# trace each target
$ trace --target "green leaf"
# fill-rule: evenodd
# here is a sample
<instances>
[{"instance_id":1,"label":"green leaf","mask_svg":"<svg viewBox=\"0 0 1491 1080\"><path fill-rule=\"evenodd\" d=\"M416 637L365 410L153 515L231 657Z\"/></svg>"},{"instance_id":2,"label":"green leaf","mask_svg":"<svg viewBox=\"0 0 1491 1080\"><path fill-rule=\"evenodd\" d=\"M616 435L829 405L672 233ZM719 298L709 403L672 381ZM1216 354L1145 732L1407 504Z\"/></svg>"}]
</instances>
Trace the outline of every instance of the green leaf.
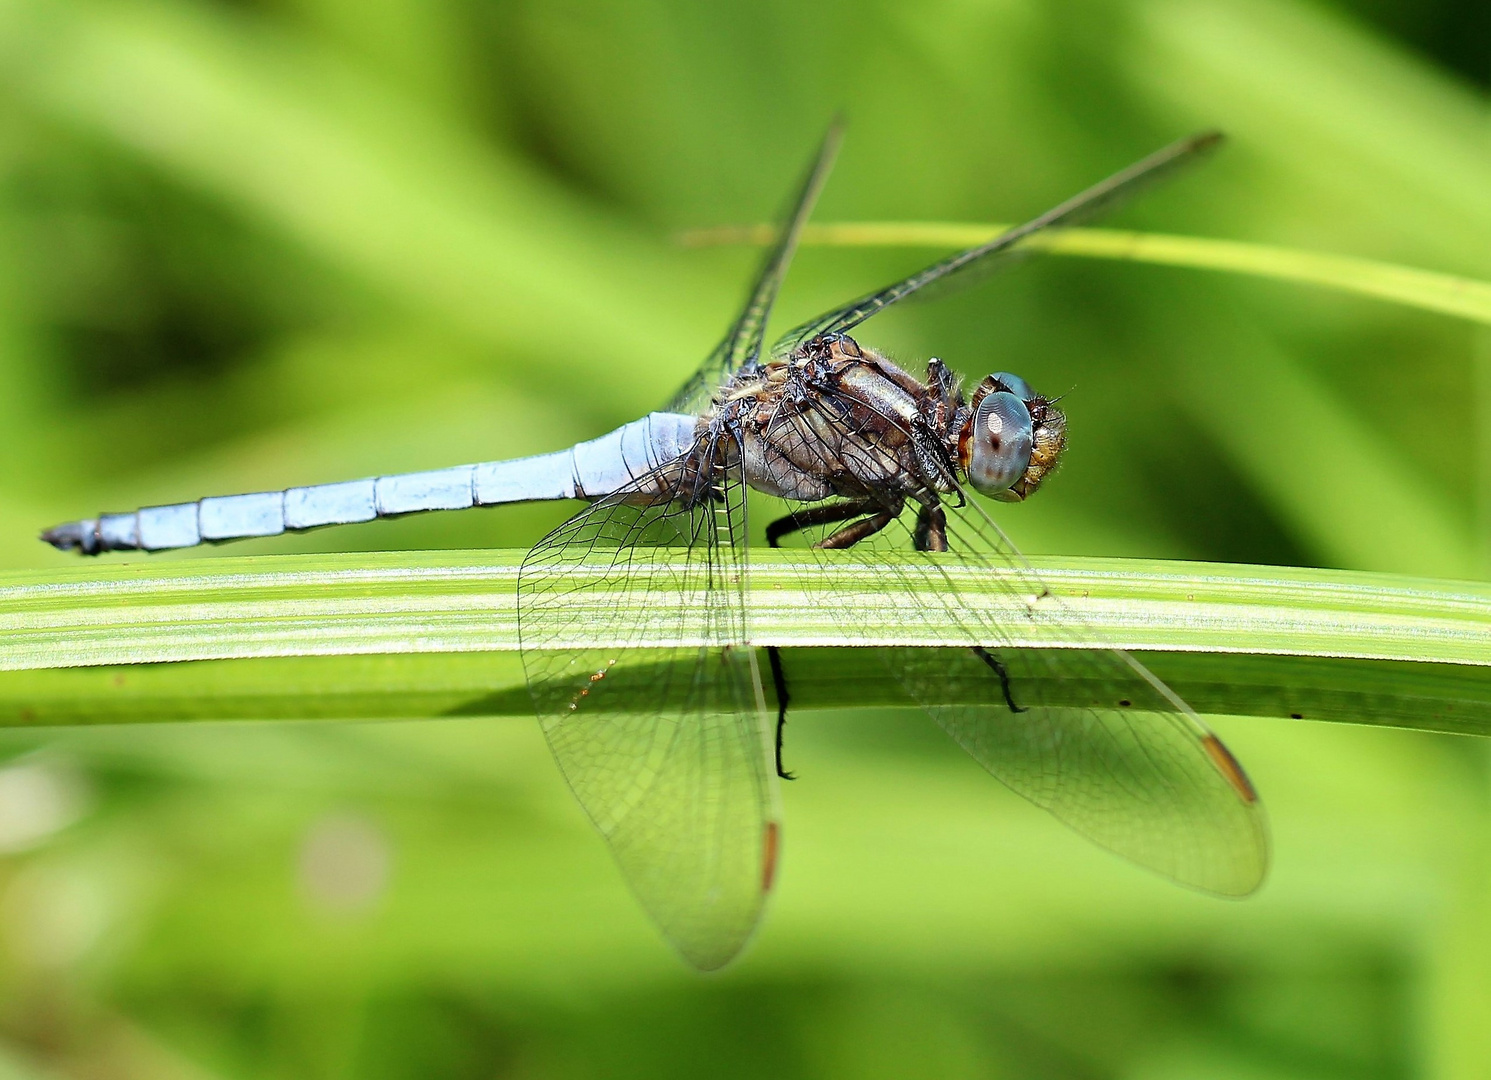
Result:
<instances>
[{"instance_id":1,"label":"green leaf","mask_svg":"<svg viewBox=\"0 0 1491 1080\"><path fill-rule=\"evenodd\" d=\"M1052 254L1129 261L1229 272L1319 286L1491 324L1491 282L1371 260L1235 241L1144 232L1098 229L1074 229L1034 236L1023 247ZM958 249L979 244L1007 229L1009 225L923 222L873 222L811 225L802 232L802 245L849 247L921 247ZM767 225L689 231L680 240L691 246L769 242L773 229Z\"/></svg>"},{"instance_id":2,"label":"green leaf","mask_svg":"<svg viewBox=\"0 0 1491 1080\"><path fill-rule=\"evenodd\" d=\"M518 655L516 584L521 551L436 551L262 557L102 565L0 576L0 723L13 726L213 719L336 719L530 714ZM1054 557L1033 560L1039 573L1087 632L1059 645L1117 645L1135 650L1203 713L1318 719L1491 735L1491 586L1368 573L1174 562ZM748 586L753 641L782 647L796 703L803 708L903 706L908 703L871 648L850 648L820 593L860 596L855 638L883 645L942 646L959 643L958 627L930 619L907 622L904 612L919 597L851 565L825 570L799 553L761 552L754 557ZM965 585L969 602L1008 606L1011 600L994 578ZM1016 644L1027 649L1056 646L1034 625ZM648 626L648 611L637 611L636 625Z\"/></svg>"}]
</instances>

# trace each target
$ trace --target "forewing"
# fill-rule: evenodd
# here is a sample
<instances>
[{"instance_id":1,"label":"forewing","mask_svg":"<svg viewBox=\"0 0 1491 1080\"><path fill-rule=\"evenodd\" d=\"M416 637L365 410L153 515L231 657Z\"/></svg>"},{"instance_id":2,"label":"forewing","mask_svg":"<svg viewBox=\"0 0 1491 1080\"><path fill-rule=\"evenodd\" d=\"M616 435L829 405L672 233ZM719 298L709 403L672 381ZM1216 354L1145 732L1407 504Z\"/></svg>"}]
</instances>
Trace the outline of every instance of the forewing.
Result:
<instances>
[{"instance_id":1,"label":"forewing","mask_svg":"<svg viewBox=\"0 0 1491 1080\"><path fill-rule=\"evenodd\" d=\"M526 675L545 735L570 787L610 847L632 889L669 941L691 964L708 971L724 965L743 948L761 917L777 854L776 787L753 652L746 647L742 585L744 509L738 472L719 455L694 466L682 459L587 507L539 543L525 559L519 578L519 615ZM650 504L640 494L682 477L699 499Z\"/></svg>"},{"instance_id":2,"label":"forewing","mask_svg":"<svg viewBox=\"0 0 1491 1080\"><path fill-rule=\"evenodd\" d=\"M896 594L913 598L895 609L896 620L914 638L960 641L959 647L890 647L882 652L908 693L987 769L1007 786L1106 848L1179 882L1223 896L1244 896L1259 887L1269 862L1266 823L1258 797L1238 763L1188 706L1131 655L1110 647L1052 594L977 503L960 510L945 499L950 552L934 554L912 552L906 514L879 535L848 550L814 550L823 568L860 567L866 581L894 584ZM884 643L887 628L855 615L856 598L844 594L828 597L844 633L866 645ZM884 453L869 436L851 441L862 462L874 461ZM843 424L835 410L823 411L823 422ZM827 574L804 586L822 589Z\"/></svg>"},{"instance_id":3,"label":"forewing","mask_svg":"<svg viewBox=\"0 0 1491 1080\"><path fill-rule=\"evenodd\" d=\"M771 308L796 248L802 230L828 177L842 140L844 126L841 118L836 118L825 134L817 153L780 224L777 239L763 261L744 308L719 345L665 407L665 411L699 415L706 411L715 392L740 370L759 361L764 333Z\"/></svg>"},{"instance_id":4,"label":"forewing","mask_svg":"<svg viewBox=\"0 0 1491 1080\"><path fill-rule=\"evenodd\" d=\"M783 357L816 336L847 332L879 312L937 282L971 284L1026 253L1021 247L1030 237L1047 230L1075 225L1095 218L1207 154L1223 141L1220 132L1211 131L1180 140L1106 179L1043 214L984 243L942 259L896 283L869 294L796 327L776 343L771 353Z\"/></svg>"}]
</instances>

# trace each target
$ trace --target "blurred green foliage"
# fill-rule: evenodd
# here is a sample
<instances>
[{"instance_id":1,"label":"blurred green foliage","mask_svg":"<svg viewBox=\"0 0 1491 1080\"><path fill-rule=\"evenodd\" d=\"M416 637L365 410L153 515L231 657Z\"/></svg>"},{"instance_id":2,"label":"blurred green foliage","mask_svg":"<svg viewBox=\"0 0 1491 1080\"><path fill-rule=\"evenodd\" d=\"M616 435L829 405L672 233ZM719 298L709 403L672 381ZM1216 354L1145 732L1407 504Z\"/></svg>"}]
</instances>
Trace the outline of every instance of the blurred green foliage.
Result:
<instances>
[{"instance_id":1,"label":"blurred green foliage","mask_svg":"<svg viewBox=\"0 0 1491 1080\"><path fill-rule=\"evenodd\" d=\"M1491 278L1491 178L1482 1L1133 0L694 4L678 0L3 0L0 35L0 566L57 566L36 528L96 510L502 457L568 445L657 405L711 346L732 313L755 253L674 248L674 230L765 219L836 107L853 123L820 220L1007 220L1038 211L1181 133L1215 124L1234 136L1226 155L1122 214L1121 225L1294 246ZM647 926L550 763L536 725L476 719L334 726L212 725L5 733L0 787L0 1073L22 1077L442 1077L622 1075L1236 1077L1484 1076L1491 1068L1491 842L1486 751L1479 743L1401 732L1250 721L1219 725L1269 801L1279 857L1264 894L1236 906L1193 896L1116 862L1001 790L920 718L823 713L793 720L786 862L775 907L752 953L717 979L685 972ZM1058 482L1002 519L1027 550L1333 566L1444 576L1484 576L1491 563L1491 340L1472 324L1301 287L1134 265L1042 260L956 299L888 314L862 336L914 364L934 352L967 374L1009 369L1068 399L1074 444ZM539 508L428 516L240 545L233 552L527 545L562 511ZM806 316L916 264L919 252L807 249L792 270L780 315Z\"/></svg>"}]
</instances>

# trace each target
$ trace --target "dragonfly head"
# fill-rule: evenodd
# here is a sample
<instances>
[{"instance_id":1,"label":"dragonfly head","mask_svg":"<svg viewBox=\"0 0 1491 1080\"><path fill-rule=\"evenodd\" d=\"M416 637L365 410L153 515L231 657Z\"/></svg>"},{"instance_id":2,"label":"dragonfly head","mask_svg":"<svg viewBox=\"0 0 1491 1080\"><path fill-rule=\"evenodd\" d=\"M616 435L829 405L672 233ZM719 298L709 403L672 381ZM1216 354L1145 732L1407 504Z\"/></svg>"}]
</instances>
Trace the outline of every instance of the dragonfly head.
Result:
<instances>
[{"instance_id":1,"label":"dragonfly head","mask_svg":"<svg viewBox=\"0 0 1491 1080\"><path fill-rule=\"evenodd\" d=\"M1023 379L1008 373L996 373L986 378L974 393L970 415L959 436L959 459L971 485L982 494L1001 501L1018 502L1029 496L1055 468L1065 447L1066 417L1045 398L1035 393Z\"/></svg>"}]
</instances>

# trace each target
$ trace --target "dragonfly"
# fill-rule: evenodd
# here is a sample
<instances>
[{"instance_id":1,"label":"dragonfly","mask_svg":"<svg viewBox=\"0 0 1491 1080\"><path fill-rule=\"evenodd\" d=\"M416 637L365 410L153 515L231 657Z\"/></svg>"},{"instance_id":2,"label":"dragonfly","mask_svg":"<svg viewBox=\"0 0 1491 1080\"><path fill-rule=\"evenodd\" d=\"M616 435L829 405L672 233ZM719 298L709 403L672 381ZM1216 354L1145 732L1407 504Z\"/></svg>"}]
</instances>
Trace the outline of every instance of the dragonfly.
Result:
<instances>
[{"instance_id":1,"label":"dragonfly","mask_svg":"<svg viewBox=\"0 0 1491 1080\"><path fill-rule=\"evenodd\" d=\"M967 283L1020 260L1030 237L1089 219L1210 153L1222 136L1206 132L1171 144L1025 223L799 325L764 350L768 315L843 137L837 121L823 138L726 336L665 408L567 449L525 458L150 507L61 524L41 533L56 548L81 552L156 551L431 511L547 500L583 500L587 505L531 548L517 575L519 633L528 686L552 755L643 907L684 960L704 971L720 968L740 954L760 923L781 857L781 743L791 687L778 650L754 647L748 602L748 488L785 504L789 512L765 526L768 544L797 543L843 644L864 644L892 681L994 777L1099 845L1181 884L1224 897L1245 897L1261 885L1270 855L1264 811L1245 770L1184 701L1129 653L1109 646L1058 600L995 523L987 503L1021 503L1051 477L1066 445L1067 418L1059 406L1013 373L992 373L967 391L943 360L932 358L922 379L849 334L871 317L935 285ZM847 571L914 600L897 609L911 632L936 626L939 646L887 645L860 627ZM765 679L775 690L775 718L767 705Z\"/></svg>"}]
</instances>

